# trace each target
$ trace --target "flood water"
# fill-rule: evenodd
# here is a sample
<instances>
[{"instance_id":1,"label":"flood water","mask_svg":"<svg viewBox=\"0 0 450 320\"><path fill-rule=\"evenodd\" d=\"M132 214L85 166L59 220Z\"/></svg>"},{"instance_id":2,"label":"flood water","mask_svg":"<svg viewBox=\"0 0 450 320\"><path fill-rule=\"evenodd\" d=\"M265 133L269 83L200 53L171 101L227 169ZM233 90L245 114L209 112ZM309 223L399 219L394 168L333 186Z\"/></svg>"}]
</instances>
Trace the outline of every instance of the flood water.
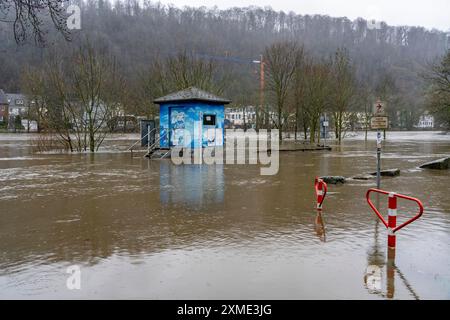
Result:
<instances>
[{"instance_id":1,"label":"flood water","mask_svg":"<svg viewBox=\"0 0 450 320\"><path fill-rule=\"evenodd\" d=\"M450 172L418 169L420 163L450 155L450 136L432 132L388 132L382 155L382 168L400 168L401 176L382 179L382 188L422 199L425 209L423 216L397 233L396 265L388 271L386 249L387 231L367 205L365 194L368 188L375 186L375 180L364 181L352 180L342 185L329 185L321 217L315 210L314 176L319 175L341 175L347 177L372 171L376 169L375 138L372 132L366 144L362 135L344 140L342 147L334 146L332 151L296 152L280 153L280 169L276 176L260 176L260 165L173 165L170 160L149 160L122 152L132 142L124 137L114 137L106 142L105 151L94 155L32 154L28 135L0 135L0 298L40 299L45 298L70 299L126 298L153 299L450 299L450 201L449 194ZM81 271L81 290L68 290L66 268L77 264ZM400 199L397 221L404 221L415 214L416 207ZM367 267L379 270L375 283L367 283ZM387 198L383 196L379 199L381 211L387 215Z\"/></svg>"}]
</instances>

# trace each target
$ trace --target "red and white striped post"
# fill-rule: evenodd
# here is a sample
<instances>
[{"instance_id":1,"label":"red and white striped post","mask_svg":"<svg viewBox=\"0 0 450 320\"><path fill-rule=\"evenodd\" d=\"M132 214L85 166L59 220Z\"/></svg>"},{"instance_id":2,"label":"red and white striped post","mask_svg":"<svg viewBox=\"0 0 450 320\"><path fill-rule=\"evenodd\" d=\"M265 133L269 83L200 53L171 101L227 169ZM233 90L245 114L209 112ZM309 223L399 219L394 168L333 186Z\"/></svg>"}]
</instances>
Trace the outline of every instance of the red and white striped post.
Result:
<instances>
[{"instance_id":1,"label":"red and white striped post","mask_svg":"<svg viewBox=\"0 0 450 320\"><path fill-rule=\"evenodd\" d=\"M321 179L318 180L317 195L317 208L318 210L322 210L323 191L323 183Z\"/></svg>"},{"instance_id":2,"label":"red and white striped post","mask_svg":"<svg viewBox=\"0 0 450 320\"><path fill-rule=\"evenodd\" d=\"M396 245L396 237L394 231L396 227L397 207L397 198L395 193L390 191L388 201L388 248L393 249L395 249Z\"/></svg>"},{"instance_id":3,"label":"red and white striped post","mask_svg":"<svg viewBox=\"0 0 450 320\"><path fill-rule=\"evenodd\" d=\"M322 204L323 202L327 191L327 187L325 182L321 179L316 177L315 182L315 186L317 202L317 207L316 205L317 210L322 210Z\"/></svg>"},{"instance_id":4,"label":"red and white striped post","mask_svg":"<svg viewBox=\"0 0 450 320\"><path fill-rule=\"evenodd\" d=\"M413 222L422 216L424 209L422 202L419 199L397 193L372 188L367 191L366 196L367 201L369 205L388 230L388 260L394 261L395 257L396 239L395 233L404 227ZM405 222L404 222L398 226L396 225L397 209L397 198L401 198L406 200L415 202L418 206L419 210L417 214ZM370 193L373 192L388 195L388 220L386 221L382 214L378 210L375 206L370 199Z\"/></svg>"}]
</instances>

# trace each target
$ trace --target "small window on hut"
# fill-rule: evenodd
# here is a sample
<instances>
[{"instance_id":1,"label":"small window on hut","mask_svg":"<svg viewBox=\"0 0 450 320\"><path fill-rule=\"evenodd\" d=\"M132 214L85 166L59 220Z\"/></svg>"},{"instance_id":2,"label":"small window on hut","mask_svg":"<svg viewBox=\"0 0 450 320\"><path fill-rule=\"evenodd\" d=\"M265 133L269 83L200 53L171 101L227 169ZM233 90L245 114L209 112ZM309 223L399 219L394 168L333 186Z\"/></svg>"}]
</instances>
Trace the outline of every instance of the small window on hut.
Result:
<instances>
[{"instance_id":1,"label":"small window on hut","mask_svg":"<svg viewBox=\"0 0 450 320\"><path fill-rule=\"evenodd\" d=\"M216 124L216 115L209 115L205 114L204 116L203 114L203 125L208 125L215 126Z\"/></svg>"}]
</instances>

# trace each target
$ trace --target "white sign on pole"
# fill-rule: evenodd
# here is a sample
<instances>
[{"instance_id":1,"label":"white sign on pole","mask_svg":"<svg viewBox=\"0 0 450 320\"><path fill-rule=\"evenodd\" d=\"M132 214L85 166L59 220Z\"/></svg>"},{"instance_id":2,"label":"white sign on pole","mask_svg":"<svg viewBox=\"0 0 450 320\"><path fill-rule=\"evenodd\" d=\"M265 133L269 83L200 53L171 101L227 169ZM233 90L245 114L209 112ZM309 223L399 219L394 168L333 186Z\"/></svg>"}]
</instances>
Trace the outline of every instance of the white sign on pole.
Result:
<instances>
[{"instance_id":1,"label":"white sign on pole","mask_svg":"<svg viewBox=\"0 0 450 320\"><path fill-rule=\"evenodd\" d=\"M377 148L381 148L382 139L381 134L382 133L378 131L377 134Z\"/></svg>"},{"instance_id":2,"label":"white sign on pole","mask_svg":"<svg viewBox=\"0 0 450 320\"><path fill-rule=\"evenodd\" d=\"M372 129L387 129L388 127L388 117L384 116L373 116L371 119L371 124L370 122L371 128Z\"/></svg>"},{"instance_id":3,"label":"white sign on pole","mask_svg":"<svg viewBox=\"0 0 450 320\"><path fill-rule=\"evenodd\" d=\"M328 121L324 121L323 124L324 127L328 127L329 126L329 122Z\"/></svg>"}]
</instances>

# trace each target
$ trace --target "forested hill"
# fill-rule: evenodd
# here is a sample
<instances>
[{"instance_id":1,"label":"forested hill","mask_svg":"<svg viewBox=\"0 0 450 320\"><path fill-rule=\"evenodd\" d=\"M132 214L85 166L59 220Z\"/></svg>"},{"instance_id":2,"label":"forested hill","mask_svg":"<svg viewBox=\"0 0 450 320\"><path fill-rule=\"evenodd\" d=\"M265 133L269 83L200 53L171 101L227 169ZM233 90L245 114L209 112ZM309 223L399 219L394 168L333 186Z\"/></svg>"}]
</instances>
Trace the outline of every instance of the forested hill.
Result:
<instances>
[{"instance_id":1,"label":"forested hill","mask_svg":"<svg viewBox=\"0 0 450 320\"><path fill-rule=\"evenodd\" d=\"M81 39L89 38L93 42L106 47L118 60L128 78L132 77L155 57L169 55L184 50L208 57L229 57L225 61L237 71L237 76L243 80L236 88L246 88L246 83L254 83L246 78L252 77L251 60L258 59L266 46L277 40L285 39L294 40L304 44L306 49L315 57L326 57L339 48L346 47L356 67L358 80L373 86L387 75L395 80L397 86L405 91L417 90L417 72L428 62L443 54L449 45L448 35L444 31L430 30L420 27L393 27L382 23L376 27L361 19L353 21L346 18L278 12L268 8L251 7L222 10L215 8L178 8L151 2L141 5L134 1L119 1L112 3L105 1L87 1L82 6L82 30L73 33L73 42L68 46L77 46ZM20 91L20 73L24 67L40 64L46 52L55 47L67 46L60 36L50 31L46 48L39 48L31 44L17 46L13 39L11 26L3 23L0 27L0 87L8 91Z\"/></svg>"}]
</instances>

